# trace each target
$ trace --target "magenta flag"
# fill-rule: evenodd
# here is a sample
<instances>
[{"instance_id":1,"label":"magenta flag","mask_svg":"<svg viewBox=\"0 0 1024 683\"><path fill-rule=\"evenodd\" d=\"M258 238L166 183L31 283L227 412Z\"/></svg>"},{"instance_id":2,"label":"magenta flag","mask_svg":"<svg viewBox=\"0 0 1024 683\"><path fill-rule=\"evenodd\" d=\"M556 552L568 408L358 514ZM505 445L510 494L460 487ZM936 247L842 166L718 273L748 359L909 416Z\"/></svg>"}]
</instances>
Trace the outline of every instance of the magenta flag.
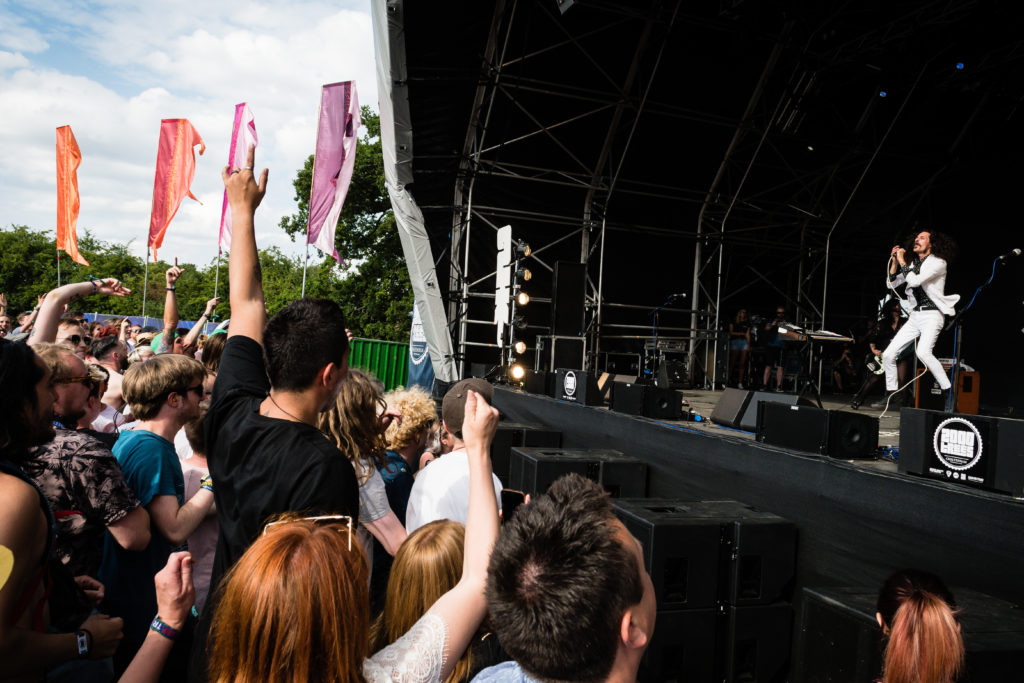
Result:
<instances>
[{"instance_id":1,"label":"magenta flag","mask_svg":"<svg viewBox=\"0 0 1024 683\"><path fill-rule=\"evenodd\" d=\"M232 169L243 168L246 164L248 147L257 147L258 139L253 115L245 102L236 105L228 159L228 164ZM230 250L231 238L231 214L229 210L227 194L225 189L223 198L219 237L219 248L223 250Z\"/></svg>"},{"instance_id":2,"label":"magenta flag","mask_svg":"<svg viewBox=\"0 0 1024 683\"><path fill-rule=\"evenodd\" d=\"M311 191L307 232L307 242L342 262L335 248L335 231L351 179L354 165L358 130L361 124L359 107L354 81L323 85Z\"/></svg>"}]
</instances>

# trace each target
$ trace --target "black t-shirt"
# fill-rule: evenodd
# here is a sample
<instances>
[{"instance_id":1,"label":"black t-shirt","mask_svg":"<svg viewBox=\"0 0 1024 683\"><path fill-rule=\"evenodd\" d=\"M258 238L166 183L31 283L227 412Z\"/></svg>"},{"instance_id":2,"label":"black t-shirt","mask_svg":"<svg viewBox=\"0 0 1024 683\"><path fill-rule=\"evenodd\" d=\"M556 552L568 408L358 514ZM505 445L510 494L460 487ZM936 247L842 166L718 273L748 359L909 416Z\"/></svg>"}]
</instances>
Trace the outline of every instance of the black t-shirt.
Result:
<instances>
[{"instance_id":1,"label":"black t-shirt","mask_svg":"<svg viewBox=\"0 0 1024 683\"><path fill-rule=\"evenodd\" d=\"M311 514L343 514L358 519L358 482L351 461L312 425L261 416L258 409L270 389L260 345L247 337L233 336L225 346L205 424L208 464L213 481L219 528L219 536L211 583L213 587L259 535L269 517L286 512L299 512Z\"/></svg>"}]
</instances>

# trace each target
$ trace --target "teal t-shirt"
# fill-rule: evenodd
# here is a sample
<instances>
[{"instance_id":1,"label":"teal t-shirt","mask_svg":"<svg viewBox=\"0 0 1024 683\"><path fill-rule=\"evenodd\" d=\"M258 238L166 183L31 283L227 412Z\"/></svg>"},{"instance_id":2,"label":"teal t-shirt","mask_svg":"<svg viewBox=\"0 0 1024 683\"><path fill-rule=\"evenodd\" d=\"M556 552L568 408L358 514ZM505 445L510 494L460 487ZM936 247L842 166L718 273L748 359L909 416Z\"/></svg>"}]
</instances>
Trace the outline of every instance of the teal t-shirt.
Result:
<instances>
[{"instance_id":1,"label":"teal t-shirt","mask_svg":"<svg viewBox=\"0 0 1024 683\"><path fill-rule=\"evenodd\" d=\"M145 637L150 623L157 612L154 575L165 566L170 553L175 550L151 522L152 539L144 551L128 551L121 548L108 532L105 539L103 558L99 578L106 590L102 608L105 613L124 618L124 641L139 644ZM113 450L125 479L143 506L147 507L156 495L175 495L180 506L184 503L184 476L173 444L162 437L144 430L122 431Z\"/></svg>"}]
</instances>

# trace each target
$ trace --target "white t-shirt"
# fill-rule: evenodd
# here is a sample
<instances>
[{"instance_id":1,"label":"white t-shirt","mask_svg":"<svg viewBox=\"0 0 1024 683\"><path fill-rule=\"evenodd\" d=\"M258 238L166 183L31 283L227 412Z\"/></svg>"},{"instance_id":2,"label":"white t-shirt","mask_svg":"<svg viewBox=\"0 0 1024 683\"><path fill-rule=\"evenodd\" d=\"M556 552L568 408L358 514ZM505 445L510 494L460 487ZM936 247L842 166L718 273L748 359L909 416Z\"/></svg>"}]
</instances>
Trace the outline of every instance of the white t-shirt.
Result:
<instances>
[{"instance_id":1,"label":"white t-shirt","mask_svg":"<svg viewBox=\"0 0 1024 683\"><path fill-rule=\"evenodd\" d=\"M441 519L447 519L465 524L467 520L469 497L469 472L468 457L464 448L444 455L433 461L417 475L409 497L405 522L406 530L410 534L420 527L430 522ZM500 495L503 487L498 477L492 473L495 495L500 507Z\"/></svg>"},{"instance_id":2,"label":"white t-shirt","mask_svg":"<svg viewBox=\"0 0 1024 683\"><path fill-rule=\"evenodd\" d=\"M103 433L113 433L118 431L127 421L124 415L109 405L103 404L104 408L89 426L96 431Z\"/></svg>"}]
</instances>

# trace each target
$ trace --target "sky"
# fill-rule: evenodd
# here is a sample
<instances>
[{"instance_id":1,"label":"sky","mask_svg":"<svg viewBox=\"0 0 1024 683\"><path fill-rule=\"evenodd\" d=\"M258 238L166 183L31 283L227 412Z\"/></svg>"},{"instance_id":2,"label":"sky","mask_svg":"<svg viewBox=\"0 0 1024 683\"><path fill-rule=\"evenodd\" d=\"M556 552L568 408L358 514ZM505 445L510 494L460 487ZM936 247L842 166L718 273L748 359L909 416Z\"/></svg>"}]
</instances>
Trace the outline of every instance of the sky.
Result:
<instances>
[{"instance_id":1,"label":"sky","mask_svg":"<svg viewBox=\"0 0 1024 683\"><path fill-rule=\"evenodd\" d=\"M215 259L223 191L220 171L227 161L235 103L247 101L254 116L259 140L255 165L270 168L268 190L255 219L258 247L278 246L291 255L304 251L277 226L281 217L296 212L292 179L314 147L321 84L355 79L360 103L378 109L369 0L222 3L185 0L169 3L108 0L85 2L0 0L0 230L16 225L53 230L56 212L55 128L71 125L83 157L78 173L80 195L79 236L86 230L103 241L129 244L133 254L145 256L160 122L164 118L188 118L206 142L206 153L197 159L192 191L202 205L186 198L172 221L159 254L162 260L205 265Z\"/></svg>"}]
</instances>

